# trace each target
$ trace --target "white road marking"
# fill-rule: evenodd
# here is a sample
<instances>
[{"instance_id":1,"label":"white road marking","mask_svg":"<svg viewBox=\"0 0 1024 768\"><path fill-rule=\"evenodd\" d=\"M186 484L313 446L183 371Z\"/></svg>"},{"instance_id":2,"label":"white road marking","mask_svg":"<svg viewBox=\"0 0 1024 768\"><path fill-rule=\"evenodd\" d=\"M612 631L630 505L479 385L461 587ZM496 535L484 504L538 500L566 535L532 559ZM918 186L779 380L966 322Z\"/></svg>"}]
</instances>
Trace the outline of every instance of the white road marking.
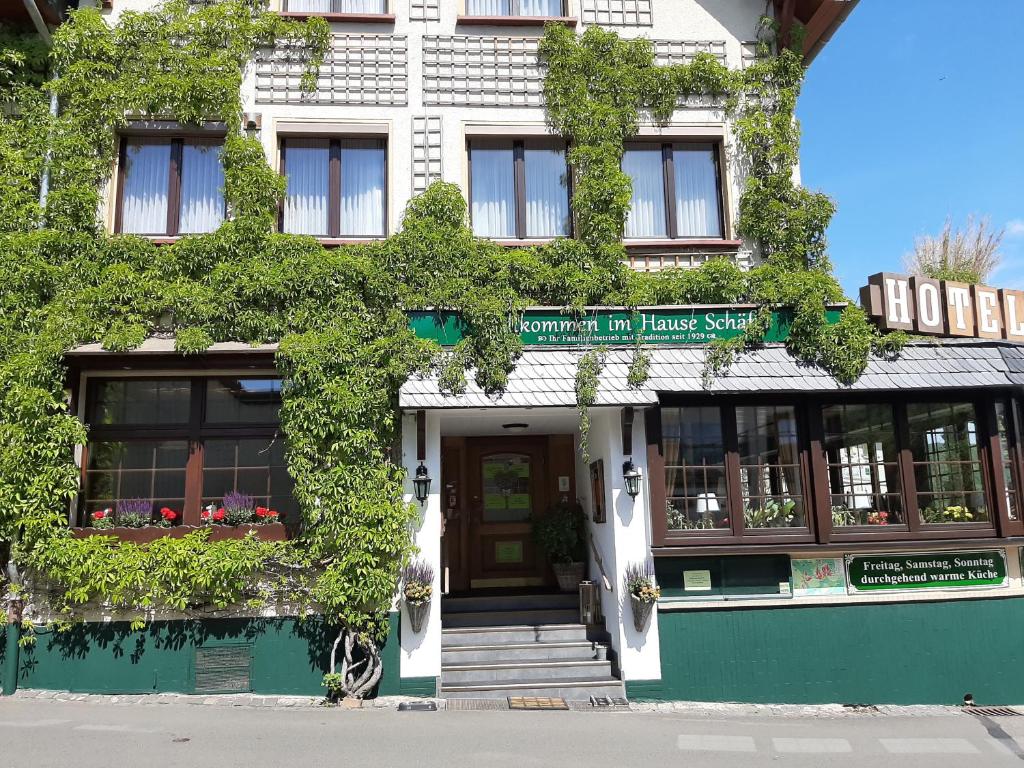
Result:
<instances>
[{"instance_id":1,"label":"white road marking","mask_svg":"<svg viewBox=\"0 0 1024 768\"><path fill-rule=\"evenodd\" d=\"M680 750L689 751L738 752L757 752L753 737L743 736L699 735L679 735L677 741L677 745Z\"/></svg>"},{"instance_id":2,"label":"white road marking","mask_svg":"<svg viewBox=\"0 0 1024 768\"><path fill-rule=\"evenodd\" d=\"M109 732L132 733L157 733L160 729L149 729L135 728L125 725L87 724L83 724L75 727L71 730L80 731Z\"/></svg>"},{"instance_id":3,"label":"white road marking","mask_svg":"<svg viewBox=\"0 0 1024 768\"><path fill-rule=\"evenodd\" d=\"M0 721L0 727L27 728L33 728L54 726L64 724L71 721L64 719L40 719L42 720L22 721Z\"/></svg>"},{"instance_id":4,"label":"white road marking","mask_svg":"<svg viewBox=\"0 0 1024 768\"><path fill-rule=\"evenodd\" d=\"M887 751L894 754L941 754L945 753L966 754L978 754L979 750L968 740L959 738L880 738L880 742Z\"/></svg>"},{"instance_id":5,"label":"white road marking","mask_svg":"<svg viewBox=\"0 0 1024 768\"><path fill-rule=\"evenodd\" d=\"M773 749L777 752L782 753L852 753L852 747L846 739L838 738L772 738Z\"/></svg>"}]
</instances>

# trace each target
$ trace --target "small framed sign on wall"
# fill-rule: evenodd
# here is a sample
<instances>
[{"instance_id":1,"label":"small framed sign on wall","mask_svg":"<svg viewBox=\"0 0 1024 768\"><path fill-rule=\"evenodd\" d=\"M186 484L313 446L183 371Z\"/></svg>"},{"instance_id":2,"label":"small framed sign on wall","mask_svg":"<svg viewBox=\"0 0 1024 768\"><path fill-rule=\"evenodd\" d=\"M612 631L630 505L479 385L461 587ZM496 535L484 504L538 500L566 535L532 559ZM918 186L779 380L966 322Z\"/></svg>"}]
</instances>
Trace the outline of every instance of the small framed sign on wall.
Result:
<instances>
[{"instance_id":1,"label":"small framed sign on wall","mask_svg":"<svg viewBox=\"0 0 1024 768\"><path fill-rule=\"evenodd\" d=\"M593 509L592 518L595 523L602 523L606 522L606 506L605 481L603 460L599 459L590 464L590 472L591 494Z\"/></svg>"}]
</instances>

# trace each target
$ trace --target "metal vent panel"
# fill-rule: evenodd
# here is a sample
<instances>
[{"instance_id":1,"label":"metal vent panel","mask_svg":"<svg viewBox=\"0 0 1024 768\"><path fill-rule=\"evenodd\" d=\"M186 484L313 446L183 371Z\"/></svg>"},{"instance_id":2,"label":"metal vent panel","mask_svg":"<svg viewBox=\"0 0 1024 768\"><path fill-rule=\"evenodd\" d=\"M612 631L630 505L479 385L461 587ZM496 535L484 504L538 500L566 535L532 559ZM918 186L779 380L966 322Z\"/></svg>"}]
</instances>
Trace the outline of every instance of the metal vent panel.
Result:
<instances>
[{"instance_id":1,"label":"metal vent panel","mask_svg":"<svg viewBox=\"0 0 1024 768\"><path fill-rule=\"evenodd\" d=\"M251 675L252 647L248 643L195 648L195 693L245 693L251 691Z\"/></svg>"}]
</instances>

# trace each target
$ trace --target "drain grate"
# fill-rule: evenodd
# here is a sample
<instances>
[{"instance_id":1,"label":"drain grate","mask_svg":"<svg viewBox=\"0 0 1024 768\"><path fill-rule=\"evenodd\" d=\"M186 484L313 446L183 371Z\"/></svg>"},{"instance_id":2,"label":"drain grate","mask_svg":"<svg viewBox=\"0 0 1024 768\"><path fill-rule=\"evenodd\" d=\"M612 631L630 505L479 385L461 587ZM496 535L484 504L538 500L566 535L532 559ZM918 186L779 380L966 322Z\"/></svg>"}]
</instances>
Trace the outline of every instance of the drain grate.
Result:
<instances>
[{"instance_id":1,"label":"drain grate","mask_svg":"<svg viewBox=\"0 0 1024 768\"><path fill-rule=\"evenodd\" d=\"M447 700L446 709L450 711L507 711L509 707L507 699L480 699L454 698Z\"/></svg>"},{"instance_id":2,"label":"drain grate","mask_svg":"<svg viewBox=\"0 0 1024 768\"><path fill-rule=\"evenodd\" d=\"M568 710L569 708L564 699L556 697L508 697L509 710Z\"/></svg>"},{"instance_id":3,"label":"drain grate","mask_svg":"<svg viewBox=\"0 0 1024 768\"><path fill-rule=\"evenodd\" d=\"M970 706L964 708L964 711L970 714L978 716L1020 716L1024 714L1008 707L992 707Z\"/></svg>"}]
</instances>

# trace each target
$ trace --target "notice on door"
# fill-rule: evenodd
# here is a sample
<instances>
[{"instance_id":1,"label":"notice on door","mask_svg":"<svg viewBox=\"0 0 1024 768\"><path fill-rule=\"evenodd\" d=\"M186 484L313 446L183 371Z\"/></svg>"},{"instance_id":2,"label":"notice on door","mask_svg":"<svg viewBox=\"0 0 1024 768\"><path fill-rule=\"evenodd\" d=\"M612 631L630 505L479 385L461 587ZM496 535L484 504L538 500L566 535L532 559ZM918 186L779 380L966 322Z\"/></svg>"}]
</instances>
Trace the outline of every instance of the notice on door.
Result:
<instances>
[{"instance_id":1,"label":"notice on door","mask_svg":"<svg viewBox=\"0 0 1024 768\"><path fill-rule=\"evenodd\" d=\"M897 591L927 589L973 588L992 588L1006 586L1008 582L1005 549L963 552L932 552L909 554L851 555L845 557L849 592L854 593L877 591Z\"/></svg>"},{"instance_id":2,"label":"notice on door","mask_svg":"<svg viewBox=\"0 0 1024 768\"><path fill-rule=\"evenodd\" d=\"M710 570L690 570L683 572L683 583L684 591L711 591L712 587L711 573Z\"/></svg>"}]
</instances>

